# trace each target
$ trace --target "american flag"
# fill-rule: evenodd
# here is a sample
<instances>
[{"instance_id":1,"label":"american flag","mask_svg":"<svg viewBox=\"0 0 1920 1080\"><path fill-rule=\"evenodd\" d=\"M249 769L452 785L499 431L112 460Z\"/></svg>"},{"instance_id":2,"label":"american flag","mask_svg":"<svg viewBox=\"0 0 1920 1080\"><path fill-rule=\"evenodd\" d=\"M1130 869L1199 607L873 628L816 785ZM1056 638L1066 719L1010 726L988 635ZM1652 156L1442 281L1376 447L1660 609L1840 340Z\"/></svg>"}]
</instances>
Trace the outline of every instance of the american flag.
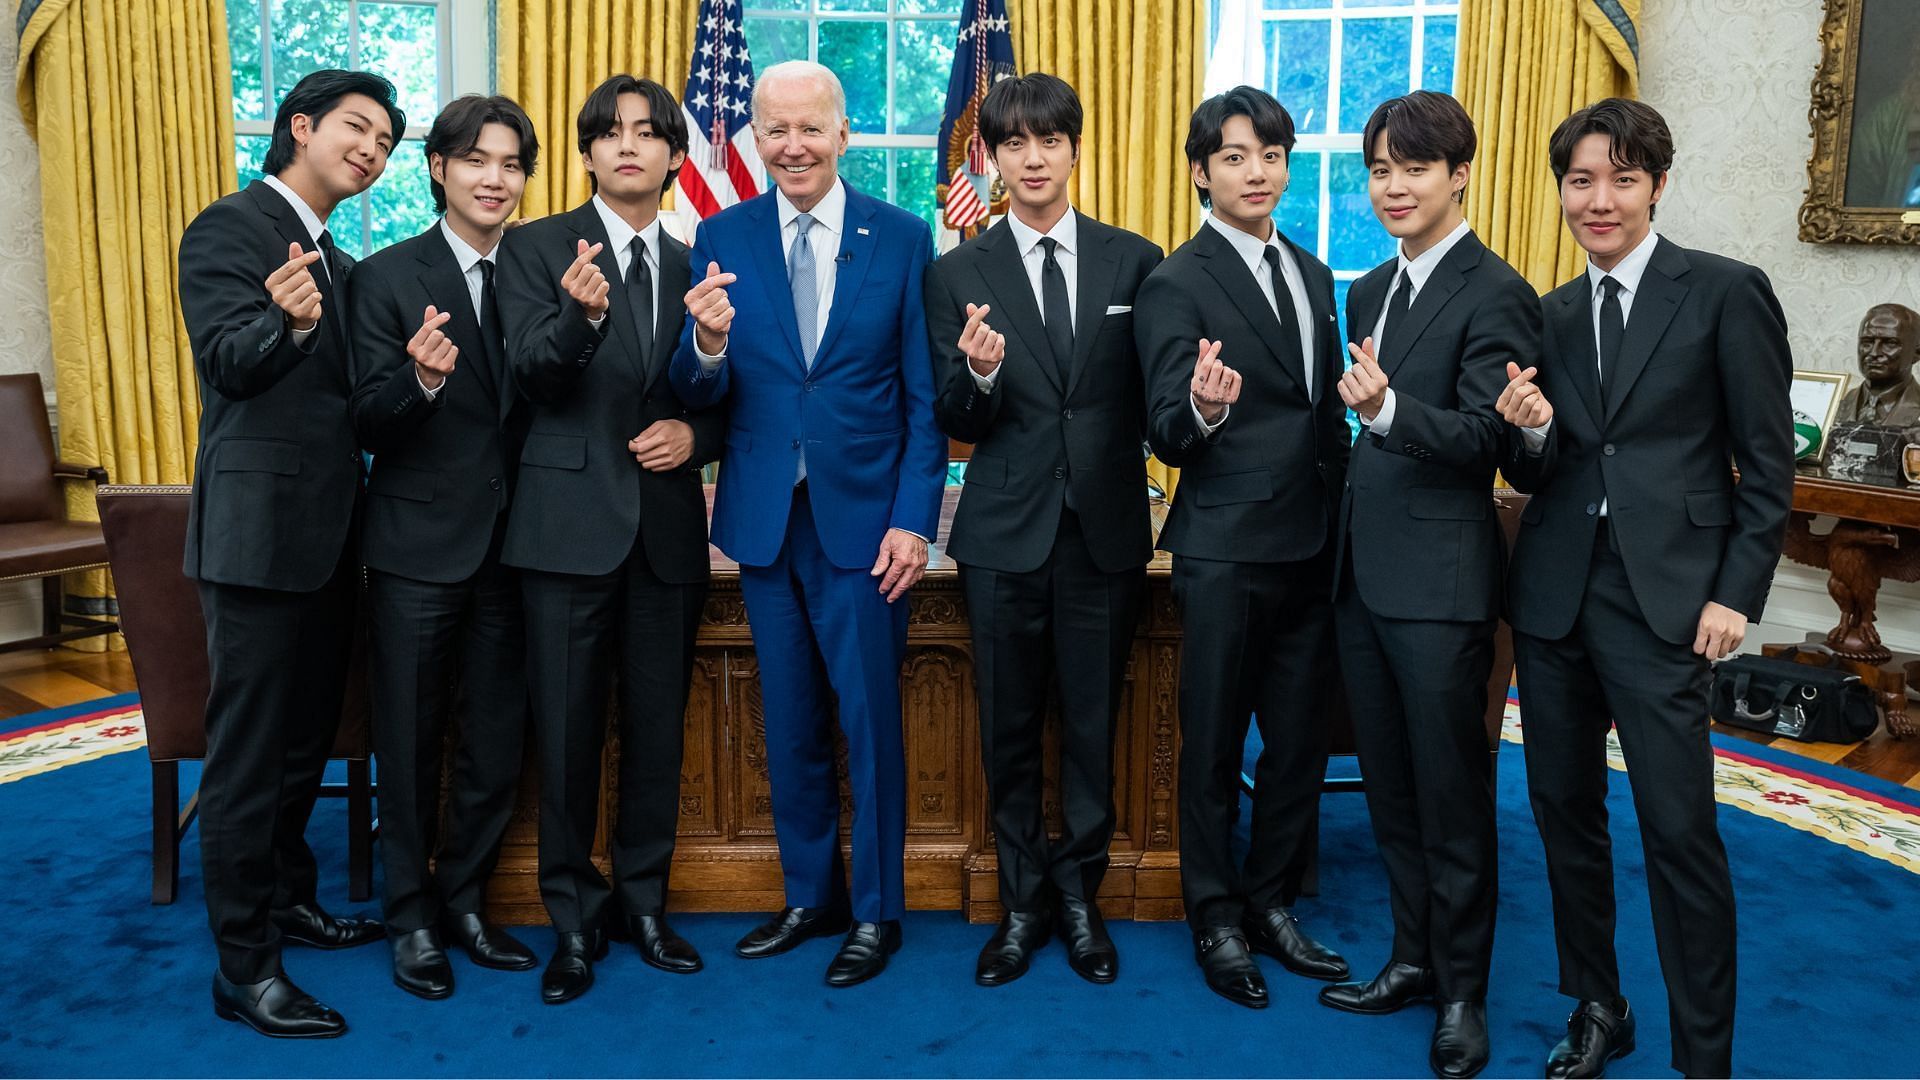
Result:
<instances>
[{"instance_id":1,"label":"american flag","mask_svg":"<svg viewBox=\"0 0 1920 1080\"><path fill-rule=\"evenodd\" d=\"M764 189L762 164L754 145L750 123L750 100L754 83L753 69L743 30L743 0L702 0L689 74L682 100L691 140L687 164L678 177L678 185L692 211L701 219L756 195Z\"/></svg>"},{"instance_id":2,"label":"american flag","mask_svg":"<svg viewBox=\"0 0 1920 1080\"><path fill-rule=\"evenodd\" d=\"M942 168L936 194L943 207L946 224L967 236L993 212L1004 210L1004 194L995 195L995 174L988 150L977 130L978 108L992 82L1014 74L1014 59L1005 0L964 0L938 147Z\"/></svg>"}]
</instances>

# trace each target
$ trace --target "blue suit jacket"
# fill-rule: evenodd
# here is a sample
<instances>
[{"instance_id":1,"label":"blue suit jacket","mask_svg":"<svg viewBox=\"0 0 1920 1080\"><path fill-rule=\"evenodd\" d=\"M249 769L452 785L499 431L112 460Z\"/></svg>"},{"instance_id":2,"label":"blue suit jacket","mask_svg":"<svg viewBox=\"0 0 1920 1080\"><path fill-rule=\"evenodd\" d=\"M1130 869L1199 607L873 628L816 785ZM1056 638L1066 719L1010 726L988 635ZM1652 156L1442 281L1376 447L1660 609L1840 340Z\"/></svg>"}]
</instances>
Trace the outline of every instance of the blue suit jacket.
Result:
<instances>
[{"instance_id":1,"label":"blue suit jacket","mask_svg":"<svg viewBox=\"0 0 1920 1080\"><path fill-rule=\"evenodd\" d=\"M724 364L706 376L694 349L694 320L688 316L670 371L674 391L690 410L727 400L729 424L719 475L710 539L743 566L769 566L780 554L803 444L811 501L822 547L834 565L847 569L871 568L886 530L899 527L933 541L937 529L946 461L946 441L935 425L932 370L922 297L922 279L932 254L931 233L922 219L849 187L833 303L810 371L800 349L773 191L713 215L697 228L691 260L697 282L711 261L739 278L727 291L735 310Z\"/></svg>"}]
</instances>

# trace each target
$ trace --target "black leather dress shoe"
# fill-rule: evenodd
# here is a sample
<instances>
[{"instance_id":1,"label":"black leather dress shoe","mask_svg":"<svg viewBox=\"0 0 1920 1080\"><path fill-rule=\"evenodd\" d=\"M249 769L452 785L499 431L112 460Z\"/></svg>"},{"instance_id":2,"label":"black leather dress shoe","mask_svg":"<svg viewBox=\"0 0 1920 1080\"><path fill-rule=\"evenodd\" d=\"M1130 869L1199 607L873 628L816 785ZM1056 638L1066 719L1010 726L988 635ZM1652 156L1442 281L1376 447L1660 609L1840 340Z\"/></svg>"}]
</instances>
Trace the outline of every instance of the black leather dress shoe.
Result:
<instances>
[{"instance_id":1,"label":"black leather dress shoe","mask_svg":"<svg viewBox=\"0 0 1920 1080\"><path fill-rule=\"evenodd\" d=\"M766 957L784 953L813 938L847 933L851 920L847 907L834 905L825 907L807 908L789 907L774 915L765 923L751 931L738 942L735 948L736 955L749 959Z\"/></svg>"},{"instance_id":2,"label":"black leather dress shoe","mask_svg":"<svg viewBox=\"0 0 1920 1080\"><path fill-rule=\"evenodd\" d=\"M217 971L213 979L212 996L214 1011L221 1019L244 1023L263 1035L278 1038L332 1038L344 1034L348 1026L341 1015L298 988L284 974L253 984L235 984Z\"/></svg>"},{"instance_id":3,"label":"black leather dress shoe","mask_svg":"<svg viewBox=\"0 0 1920 1080\"><path fill-rule=\"evenodd\" d=\"M1432 970L1391 960L1370 982L1342 982L1322 989L1319 994L1320 1003L1338 1009L1361 1014L1383 1014L1395 1012L1413 1002L1430 998L1435 994L1435 979Z\"/></svg>"},{"instance_id":4,"label":"black leather dress shoe","mask_svg":"<svg viewBox=\"0 0 1920 1080\"><path fill-rule=\"evenodd\" d=\"M982 986L1000 986L1017 979L1028 971L1031 954L1043 947L1049 937L1048 915L1036 913L1008 911L1004 915L997 929L982 949L977 959L975 981Z\"/></svg>"},{"instance_id":5,"label":"black leather dress shoe","mask_svg":"<svg viewBox=\"0 0 1920 1080\"><path fill-rule=\"evenodd\" d=\"M1268 1006L1267 986L1249 950L1246 937L1240 929L1227 927L1204 929L1195 936L1196 957L1210 989L1230 1001L1249 1008L1260 1009Z\"/></svg>"},{"instance_id":6,"label":"black leather dress shoe","mask_svg":"<svg viewBox=\"0 0 1920 1080\"><path fill-rule=\"evenodd\" d=\"M584 932L563 932L558 934L555 951L542 975L541 988L542 1000L548 1004L561 1004L578 998L591 988L594 982L593 963L607 956L608 944L605 935L598 931Z\"/></svg>"},{"instance_id":7,"label":"black leather dress shoe","mask_svg":"<svg viewBox=\"0 0 1920 1080\"><path fill-rule=\"evenodd\" d=\"M626 928L644 960L652 967L675 974L690 974L702 970L703 961L695 947L675 932L667 922L664 915L636 915L627 917Z\"/></svg>"},{"instance_id":8,"label":"black leather dress shoe","mask_svg":"<svg viewBox=\"0 0 1920 1080\"><path fill-rule=\"evenodd\" d=\"M315 904L306 904L272 911L269 916L285 943L330 950L354 947L379 940L387 934L384 925L378 919L356 916L334 917Z\"/></svg>"},{"instance_id":9,"label":"black leather dress shoe","mask_svg":"<svg viewBox=\"0 0 1920 1080\"><path fill-rule=\"evenodd\" d=\"M421 998L435 1000L446 998L452 994L454 987L452 966L434 929L425 928L392 937L393 967L393 980L398 987Z\"/></svg>"},{"instance_id":10,"label":"black leather dress shoe","mask_svg":"<svg viewBox=\"0 0 1920 1080\"><path fill-rule=\"evenodd\" d=\"M1096 984L1112 983L1118 976L1117 950L1107 932L1097 906L1079 898L1061 897L1057 931L1066 949L1070 966L1080 977Z\"/></svg>"},{"instance_id":11,"label":"black leather dress shoe","mask_svg":"<svg viewBox=\"0 0 1920 1080\"><path fill-rule=\"evenodd\" d=\"M1259 912L1249 912L1242 922L1249 948L1279 960L1289 971L1306 977L1330 981L1346 979L1351 972L1344 959L1309 936L1299 926L1298 919L1288 909L1281 907Z\"/></svg>"},{"instance_id":12,"label":"black leather dress shoe","mask_svg":"<svg viewBox=\"0 0 1920 1080\"><path fill-rule=\"evenodd\" d=\"M441 922L441 933L443 941L464 949L474 964L496 970L517 971L532 970L539 962L531 949L501 928L488 923L478 914L450 915Z\"/></svg>"},{"instance_id":13,"label":"black leather dress shoe","mask_svg":"<svg viewBox=\"0 0 1920 1080\"><path fill-rule=\"evenodd\" d=\"M1456 1080L1477 1076L1488 1063L1490 1053L1485 1004L1484 1000L1439 1002L1428 1062L1436 1077Z\"/></svg>"},{"instance_id":14,"label":"black leather dress shoe","mask_svg":"<svg viewBox=\"0 0 1920 1080\"><path fill-rule=\"evenodd\" d=\"M1551 1080L1562 1078L1595 1078L1603 1076L1608 1062L1633 1052L1635 1045L1636 1018L1627 1004L1617 1013L1606 1003L1585 1000L1568 1019L1568 1035L1554 1048L1547 1062L1544 1075Z\"/></svg>"},{"instance_id":15,"label":"black leather dress shoe","mask_svg":"<svg viewBox=\"0 0 1920 1080\"><path fill-rule=\"evenodd\" d=\"M829 986L844 988L864 982L880 974L887 965L888 957L899 950L902 944L901 924L896 919L883 922L854 922L826 974L826 981Z\"/></svg>"}]
</instances>

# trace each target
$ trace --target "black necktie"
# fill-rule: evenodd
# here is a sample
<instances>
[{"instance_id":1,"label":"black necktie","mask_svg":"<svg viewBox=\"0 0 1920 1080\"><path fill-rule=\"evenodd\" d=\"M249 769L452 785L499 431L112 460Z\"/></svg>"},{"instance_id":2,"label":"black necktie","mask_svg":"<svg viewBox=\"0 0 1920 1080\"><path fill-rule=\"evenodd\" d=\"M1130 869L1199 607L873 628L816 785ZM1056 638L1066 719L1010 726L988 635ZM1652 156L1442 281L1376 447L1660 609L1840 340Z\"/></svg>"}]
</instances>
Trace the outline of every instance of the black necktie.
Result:
<instances>
[{"instance_id":1,"label":"black necktie","mask_svg":"<svg viewBox=\"0 0 1920 1080\"><path fill-rule=\"evenodd\" d=\"M654 320L651 272L645 257L647 249L643 238L636 234L630 248L631 253L626 279L628 306L632 316L639 344L641 365L644 370L650 361L653 343Z\"/></svg>"},{"instance_id":2,"label":"black necktie","mask_svg":"<svg viewBox=\"0 0 1920 1080\"><path fill-rule=\"evenodd\" d=\"M1073 332L1071 311L1064 273L1056 258L1057 241L1051 237L1043 237L1040 242L1044 255L1041 273L1042 313L1047 337L1060 383L1064 390L1067 383L1073 347Z\"/></svg>"},{"instance_id":3,"label":"black necktie","mask_svg":"<svg viewBox=\"0 0 1920 1080\"><path fill-rule=\"evenodd\" d=\"M480 324L482 341L490 362L496 362L503 347L494 277L495 265L491 259L482 259L478 264L482 277L481 300L478 320Z\"/></svg>"},{"instance_id":4,"label":"black necktie","mask_svg":"<svg viewBox=\"0 0 1920 1080\"><path fill-rule=\"evenodd\" d=\"M1263 247L1262 256L1269 270L1276 314L1283 332L1280 343L1281 355L1293 361L1312 394L1313 387L1299 339L1299 315L1281 267L1279 250L1275 245L1269 244Z\"/></svg>"},{"instance_id":5,"label":"black necktie","mask_svg":"<svg viewBox=\"0 0 1920 1080\"><path fill-rule=\"evenodd\" d=\"M1599 311L1599 383L1603 402L1608 382L1618 361L1624 336L1624 315L1618 296L1622 284L1610 275L1602 278L1603 299Z\"/></svg>"},{"instance_id":6,"label":"black necktie","mask_svg":"<svg viewBox=\"0 0 1920 1080\"><path fill-rule=\"evenodd\" d=\"M334 280L335 272L335 246L330 230L323 229L318 239L318 245L322 255L322 261L326 284L330 286Z\"/></svg>"},{"instance_id":7,"label":"black necktie","mask_svg":"<svg viewBox=\"0 0 1920 1080\"><path fill-rule=\"evenodd\" d=\"M1397 341L1397 331L1404 322L1410 303L1410 286L1405 269L1401 268L1396 274L1386 309L1381 341L1375 342L1375 353L1376 361L1383 353L1385 343Z\"/></svg>"}]
</instances>

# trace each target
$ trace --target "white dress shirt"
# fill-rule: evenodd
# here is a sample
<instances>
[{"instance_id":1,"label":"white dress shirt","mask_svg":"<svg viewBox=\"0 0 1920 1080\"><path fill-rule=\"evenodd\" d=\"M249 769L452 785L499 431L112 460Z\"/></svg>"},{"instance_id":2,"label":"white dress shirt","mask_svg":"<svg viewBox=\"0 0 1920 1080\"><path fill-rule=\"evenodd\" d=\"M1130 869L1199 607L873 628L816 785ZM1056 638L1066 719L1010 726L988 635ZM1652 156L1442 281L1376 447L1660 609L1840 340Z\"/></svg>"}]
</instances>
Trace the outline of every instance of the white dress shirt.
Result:
<instances>
[{"instance_id":1,"label":"white dress shirt","mask_svg":"<svg viewBox=\"0 0 1920 1080\"><path fill-rule=\"evenodd\" d=\"M320 216L295 192L275 175L262 176L262 181L281 195L293 208L313 242L309 250L320 250L320 238L326 227ZM291 339L296 347L302 347L318 328L317 324L305 330L289 329ZM321 275L330 279L330 270L324 257L312 264L321 268Z\"/></svg>"},{"instance_id":2,"label":"white dress shirt","mask_svg":"<svg viewBox=\"0 0 1920 1080\"><path fill-rule=\"evenodd\" d=\"M1438 264L1459 241L1472 231L1463 220L1446 237L1414 259L1406 258L1404 242L1400 245L1396 272L1372 332L1375 360L1384 355L1384 332L1387 308L1403 274L1409 291L1407 301L1410 308ZM1369 424L1370 433L1383 438L1389 433L1396 407L1395 391L1389 386L1379 411Z\"/></svg>"},{"instance_id":3,"label":"white dress shirt","mask_svg":"<svg viewBox=\"0 0 1920 1080\"><path fill-rule=\"evenodd\" d=\"M1278 314L1277 291L1264 255L1265 249L1271 246L1279 252L1279 265L1295 311L1303 365L1302 375L1310 398L1314 390L1314 324L1302 272L1289 246L1282 242L1279 230L1275 226L1264 242L1208 214L1204 223L1220 232L1245 263L1272 309ZM1198 404L1193 402L1194 415L1208 435L1225 422L1227 414L1224 410L1218 422L1209 425L1200 416Z\"/></svg>"},{"instance_id":4,"label":"white dress shirt","mask_svg":"<svg viewBox=\"0 0 1920 1080\"><path fill-rule=\"evenodd\" d=\"M637 232L596 193L591 200L609 237L608 243L614 254L621 281L608 283L613 291L622 289L629 269L632 253L631 243L637 234L643 240L646 264L650 272L652 310L657 321L659 309L659 256L661 227L657 214L649 224ZM604 313L599 320L589 320L591 325L598 331L607 317Z\"/></svg>"},{"instance_id":5,"label":"white dress shirt","mask_svg":"<svg viewBox=\"0 0 1920 1080\"><path fill-rule=\"evenodd\" d=\"M808 231L808 242L814 261L814 273L818 302L815 326L817 334L824 334L832 307L846 206L846 188L837 177L831 188L812 209L813 224ZM795 221L801 212L787 198L784 192L775 187L775 198L780 230L780 243L783 259L789 257L800 230ZM710 355L699 349L696 336L696 355L704 372L710 373L717 369L725 357L725 351ZM817 346L817 341L803 344ZM703 267L697 273L704 275Z\"/></svg>"},{"instance_id":6,"label":"white dress shirt","mask_svg":"<svg viewBox=\"0 0 1920 1080\"><path fill-rule=\"evenodd\" d=\"M1044 235L1011 213L1007 220L1037 306L1044 320L1045 302L1042 290L1042 275L1046 254L1039 243L1042 239L1050 237L1056 241L1055 260L1061 269L1067 292L1070 319L1077 323L1077 222L1075 212L1070 207ZM981 392L991 393L1002 366L996 366L992 372L984 376L968 368Z\"/></svg>"},{"instance_id":7,"label":"white dress shirt","mask_svg":"<svg viewBox=\"0 0 1920 1080\"><path fill-rule=\"evenodd\" d=\"M484 333L492 330L484 323L483 308L484 278L479 266L483 262L493 264L497 251L497 240L494 248L484 255L460 238L443 215L439 222L439 227L455 258L467 287L476 321ZM418 368L415 368L416 381L429 401L435 399L445 383L439 387L429 388L419 378Z\"/></svg>"}]
</instances>

